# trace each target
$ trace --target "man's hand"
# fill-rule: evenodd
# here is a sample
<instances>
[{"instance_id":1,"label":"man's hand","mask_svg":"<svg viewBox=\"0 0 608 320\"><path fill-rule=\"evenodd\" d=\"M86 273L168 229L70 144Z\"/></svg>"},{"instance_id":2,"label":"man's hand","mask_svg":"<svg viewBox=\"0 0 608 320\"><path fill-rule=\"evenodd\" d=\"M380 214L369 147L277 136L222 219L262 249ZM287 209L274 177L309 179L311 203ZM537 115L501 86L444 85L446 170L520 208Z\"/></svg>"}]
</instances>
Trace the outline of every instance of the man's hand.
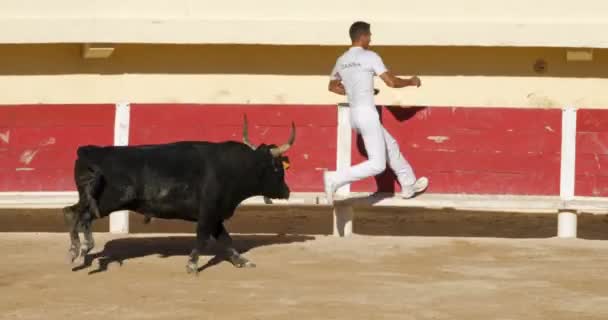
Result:
<instances>
[{"instance_id":1,"label":"man's hand","mask_svg":"<svg viewBox=\"0 0 608 320\"><path fill-rule=\"evenodd\" d=\"M334 93L341 95L346 95L345 89L340 80L332 80L329 82L328 89L328 90Z\"/></svg>"},{"instance_id":2,"label":"man's hand","mask_svg":"<svg viewBox=\"0 0 608 320\"><path fill-rule=\"evenodd\" d=\"M409 79L412 85L413 86L420 87L421 85L421 81L419 77L418 76L414 76Z\"/></svg>"}]
</instances>

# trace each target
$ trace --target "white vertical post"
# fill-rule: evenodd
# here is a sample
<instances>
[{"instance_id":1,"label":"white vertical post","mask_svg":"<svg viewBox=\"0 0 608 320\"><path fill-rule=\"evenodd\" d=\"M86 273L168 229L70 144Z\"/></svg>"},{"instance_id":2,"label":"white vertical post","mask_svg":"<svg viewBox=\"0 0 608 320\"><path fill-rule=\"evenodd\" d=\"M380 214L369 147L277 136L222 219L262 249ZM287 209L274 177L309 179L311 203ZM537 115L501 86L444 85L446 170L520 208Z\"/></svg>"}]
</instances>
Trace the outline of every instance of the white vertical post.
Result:
<instances>
[{"instance_id":1,"label":"white vertical post","mask_svg":"<svg viewBox=\"0 0 608 320\"><path fill-rule=\"evenodd\" d=\"M352 129L350 119L351 111L348 104L339 104L338 107L337 140L337 158L336 166L337 170L345 169L351 166L352 144ZM348 195L350 191L350 185L341 186L337 191L338 194L343 195Z\"/></svg>"},{"instance_id":2,"label":"white vertical post","mask_svg":"<svg viewBox=\"0 0 608 320\"><path fill-rule=\"evenodd\" d=\"M558 238L577 238L577 215L576 211L565 210L561 210L558 214Z\"/></svg>"},{"instance_id":3,"label":"white vertical post","mask_svg":"<svg viewBox=\"0 0 608 320\"><path fill-rule=\"evenodd\" d=\"M337 161L336 166L338 170L346 168L351 165L352 137L352 130L350 120L350 109L348 104L338 104L338 111L337 138ZM353 231L353 225L354 211L352 207L353 206L337 204L333 210L334 215L333 228L333 235L343 237L352 235ZM350 185L346 185L341 187L337 190L336 194L342 196L347 196L350 192Z\"/></svg>"},{"instance_id":4,"label":"white vertical post","mask_svg":"<svg viewBox=\"0 0 608 320\"><path fill-rule=\"evenodd\" d=\"M567 107L562 110L562 133L561 156L560 181L560 197L562 201L568 201L574 199L575 191L576 141L577 109L573 107ZM577 238L577 216L576 211L560 210L558 217L558 237L563 238Z\"/></svg>"},{"instance_id":5,"label":"white vertical post","mask_svg":"<svg viewBox=\"0 0 608 320\"><path fill-rule=\"evenodd\" d=\"M115 146L127 146L129 143L130 110L130 105L127 103L117 103L115 109L114 143ZM129 211L119 211L111 214L110 217L110 233L119 234L125 234L129 232Z\"/></svg>"},{"instance_id":6,"label":"white vertical post","mask_svg":"<svg viewBox=\"0 0 608 320\"><path fill-rule=\"evenodd\" d=\"M339 204L334 206L333 211L334 215L333 228L333 235L339 237L347 237L353 235L353 227L354 211L351 205L343 205Z\"/></svg>"}]
</instances>

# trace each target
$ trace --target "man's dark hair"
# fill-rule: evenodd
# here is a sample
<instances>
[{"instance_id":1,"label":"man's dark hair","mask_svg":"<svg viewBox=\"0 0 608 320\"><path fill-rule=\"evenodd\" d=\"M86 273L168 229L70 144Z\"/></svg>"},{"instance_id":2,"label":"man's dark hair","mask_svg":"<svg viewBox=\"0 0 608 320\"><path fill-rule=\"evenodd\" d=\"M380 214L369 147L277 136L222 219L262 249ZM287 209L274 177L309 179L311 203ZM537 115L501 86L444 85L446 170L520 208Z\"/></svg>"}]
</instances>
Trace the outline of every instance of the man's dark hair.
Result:
<instances>
[{"instance_id":1,"label":"man's dark hair","mask_svg":"<svg viewBox=\"0 0 608 320\"><path fill-rule=\"evenodd\" d=\"M349 34L351 39L353 42L358 40L362 35L369 34L370 32L370 24L362 21L357 21L352 24L349 30Z\"/></svg>"}]
</instances>

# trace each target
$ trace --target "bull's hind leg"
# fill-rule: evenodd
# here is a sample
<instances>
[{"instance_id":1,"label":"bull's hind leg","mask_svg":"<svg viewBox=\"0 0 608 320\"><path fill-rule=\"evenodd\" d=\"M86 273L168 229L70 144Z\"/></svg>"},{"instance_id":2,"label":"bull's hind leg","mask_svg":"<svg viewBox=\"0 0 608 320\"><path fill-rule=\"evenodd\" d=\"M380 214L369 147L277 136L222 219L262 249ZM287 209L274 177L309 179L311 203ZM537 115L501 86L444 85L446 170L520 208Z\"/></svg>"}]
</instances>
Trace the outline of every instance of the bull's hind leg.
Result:
<instances>
[{"instance_id":1,"label":"bull's hind leg","mask_svg":"<svg viewBox=\"0 0 608 320\"><path fill-rule=\"evenodd\" d=\"M80 212L80 226L84 236L84 240L81 252L82 257L86 256L94 247L95 243L93 238L91 226L93 220L101 217L100 210L98 204L98 200L100 192L103 187L103 176L97 171L89 168L89 171L79 177L79 186L80 184L79 192L83 198L83 202L87 204L86 209Z\"/></svg>"},{"instance_id":2,"label":"bull's hind leg","mask_svg":"<svg viewBox=\"0 0 608 320\"><path fill-rule=\"evenodd\" d=\"M79 255L81 246L80 240L78 232L78 228L80 215L80 204L74 204L76 205L66 207L63 209L64 217L65 222L69 232L70 238L70 247L68 251L68 258L70 263L73 263Z\"/></svg>"},{"instance_id":3,"label":"bull's hind leg","mask_svg":"<svg viewBox=\"0 0 608 320\"><path fill-rule=\"evenodd\" d=\"M228 259L235 267L240 268L246 267L247 268L253 268L257 266L254 263L243 257L233 246L233 241L227 230L226 230L222 222L219 226L214 235L218 242L224 246L224 249Z\"/></svg>"},{"instance_id":4,"label":"bull's hind leg","mask_svg":"<svg viewBox=\"0 0 608 320\"><path fill-rule=\"evenodd\" d=\"M72 263L81 255L86 255L93 248L94 244L91 228L92 215L100 217L96 196L103 183L103 178L98 171L88 167L86 164L78 159L75 164L74 170L75 180L77 186L79 197L78 203L72 206L64 208L64 215L65 221L68 227L71 241L69 252L69 258ZM81 245L78 233L80 228L84 234L84 245L81 252Z\"/></svg>"},{"instance_id":5,"label":"bull's hind leg","mask_svg":"<svg viewBox=\"0 0 608 320\"><path fill-rule=\"evenodd\" d=\"M82 246L80 255L84 258L94 247L95 245L94 239L92 233L92 229L91 227L93 218L92 220L90 216L91 215L87 215L87 219L83 219L81 226L84 238L84 240Z\"/></svg>"}]
</instances>

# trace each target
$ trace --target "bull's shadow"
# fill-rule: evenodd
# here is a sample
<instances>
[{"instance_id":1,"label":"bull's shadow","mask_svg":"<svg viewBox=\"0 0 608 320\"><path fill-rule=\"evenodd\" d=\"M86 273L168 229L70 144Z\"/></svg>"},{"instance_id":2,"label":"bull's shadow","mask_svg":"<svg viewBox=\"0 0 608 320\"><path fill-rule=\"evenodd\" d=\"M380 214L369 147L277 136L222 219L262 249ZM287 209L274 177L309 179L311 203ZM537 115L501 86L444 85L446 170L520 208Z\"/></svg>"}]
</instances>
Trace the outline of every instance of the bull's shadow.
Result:
<instances>
[{"instance_id":1,"label":"bull's shadow","mask_svg":"<svg viewBox=\"0 0 608 320\"><path fill-rule=\"evenodd\" d=\"M73 268L72 271L79 271L91 267L96 260L98 263L98 268L89 272L89 274L94 274L107 271L110 264L116 262L121 266L127 260L156 255L159 258L166 258L176 256L184 256L184 266L188 257L195 244L196 237L190 236L169 236L167 237L148 237L124 238L111 240L106 243L102 251L89 254L84 258L84 262L80 265ZM233 246L242 254L247 252L254 248L271 245L286 244L297 242L304 242L315 238L310 236L288 235L233 235ZM225 261L225 256L220 253L221 249L220 245L212 241L206 250L200 256L213 256L204 266L199 268L199 272Z\"/></svg>"}]
</instances>

